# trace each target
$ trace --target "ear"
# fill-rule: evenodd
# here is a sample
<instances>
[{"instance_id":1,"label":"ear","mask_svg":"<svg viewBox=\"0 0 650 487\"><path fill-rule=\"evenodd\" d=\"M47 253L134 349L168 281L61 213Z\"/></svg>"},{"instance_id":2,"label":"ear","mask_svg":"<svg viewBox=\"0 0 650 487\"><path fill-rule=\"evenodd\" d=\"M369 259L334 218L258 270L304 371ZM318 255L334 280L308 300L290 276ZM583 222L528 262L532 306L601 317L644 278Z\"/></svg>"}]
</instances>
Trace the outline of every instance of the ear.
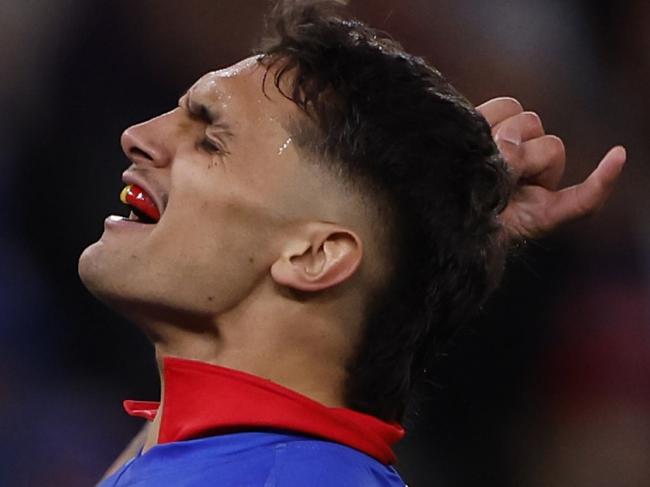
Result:
<instances>
[{"instance_id":1,"label":"ear","mask_svg":"<svg viewBox=\"0 0 650 487\"><path fill-rule=\"evenodd\" d=\"M344 281L354 274L361 262L363 254L362 243L358 236L350 230L330 223L314 223L307 225L304 233L287 242L283 254L271 267L271 275L276 283L300 291L316 292L332 287Z\"/></svg>"}]
</instances>

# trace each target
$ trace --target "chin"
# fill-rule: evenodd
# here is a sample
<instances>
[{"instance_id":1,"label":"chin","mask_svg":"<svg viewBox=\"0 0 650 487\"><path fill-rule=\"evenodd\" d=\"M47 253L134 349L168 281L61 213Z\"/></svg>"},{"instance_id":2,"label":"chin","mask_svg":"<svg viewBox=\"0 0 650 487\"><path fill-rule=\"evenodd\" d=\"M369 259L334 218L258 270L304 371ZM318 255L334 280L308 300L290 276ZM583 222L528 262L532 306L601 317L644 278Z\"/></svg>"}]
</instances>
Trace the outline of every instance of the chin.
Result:
<instances>
[{"instance_id":1,"label":"chin","mask_svg":"<svg viewBox=\"0 0 650 487\"><path fill-rule=\"evenodd\" d=\"M78 270L81 281L91 294L107 306L143 330L151 339L160 336L162 323L180 322L187 327L199 329L212 329L212 314L182 303L178 303L171 299L169 293L161 294L159 289L154 289L126 278L130 274L125 269L125 265L113 251L108 251L100 241L85 249L79 259Z\"/></svg>"},{"instance_id":2,"label":"chin","mask_svg":"<svg viewBox=\"0 0 650 487\"><path fill-rule=\"evenodd\" d=\"M117 251L100 240L86 248L79 257L78 268L79 277L84 285L92 295L112 309L128 319L138 321L143 310L147 310L145 314L151 314L153 309L172 309L178 305L170 298L176 293L163 293L158 287L152 286L151 279L146 278L147 272L142 268L135 269L133 265L133 259L129 257L128 253Z\"/></svg>"},{"instance_id":3,"label":"chin","mask_svg":"<svg viewBox=\"0 0 650 487\"><path fill-rule=\"evenodd\" d=\"M115 257L105 247L104 243L101 240L91 245L84 250L79 258L78 267L78 273L82 282L89 292L102 301L109 303L115 299L119 299L120 293L120 276L124 274L120 272Z\"/></svg>"},{"instance_id":4,"label":"chin","mask_svg":"<svg viewBox=\"0 0 650 487\"><path fill-rule=\"evenodd\" d=\"M78 265L78 274L83 284L90 290L93 288L97 279L98 269L98 264L97 260L101 253L103 244L99 241L85 248L79 258Z\"/></svg>"},{"instance_id":5,"label":"chin","mask_svg":"<svg viewBox=\"0 0 650 487\"><path fill-rule=\"evenodd\" d=\"M78 273L81 281L88 291L101 302L130 321L137 322L136 316L133 315L134 297L130 295L132 290L125 288L125 273L120 271L120 266L115 254L106 249L102 241L98 241L86 248L80 256L78 264Z\"/></svg>"}]
</instances>

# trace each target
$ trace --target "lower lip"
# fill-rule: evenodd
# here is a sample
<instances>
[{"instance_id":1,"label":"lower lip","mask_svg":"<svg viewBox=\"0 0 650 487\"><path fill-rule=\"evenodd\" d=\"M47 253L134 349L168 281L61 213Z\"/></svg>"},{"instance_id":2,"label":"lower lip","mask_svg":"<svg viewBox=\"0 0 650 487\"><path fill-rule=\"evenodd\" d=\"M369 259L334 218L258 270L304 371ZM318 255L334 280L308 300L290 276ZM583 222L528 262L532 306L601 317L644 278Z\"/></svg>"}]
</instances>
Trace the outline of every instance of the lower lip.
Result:
<instances>
[{"instance_id":1,"label":"lower lip","mask_svg":"<svg viewBox=\"0 0 650 487\"><path fill-rule=\"evenodd\" d=\"M122 230L120 229L143 230L149 230L153 228L156 224L146 224L120 216L110 215L105 219L104 223L106 228L109 229Z\"/></svg>"}]
</instances>

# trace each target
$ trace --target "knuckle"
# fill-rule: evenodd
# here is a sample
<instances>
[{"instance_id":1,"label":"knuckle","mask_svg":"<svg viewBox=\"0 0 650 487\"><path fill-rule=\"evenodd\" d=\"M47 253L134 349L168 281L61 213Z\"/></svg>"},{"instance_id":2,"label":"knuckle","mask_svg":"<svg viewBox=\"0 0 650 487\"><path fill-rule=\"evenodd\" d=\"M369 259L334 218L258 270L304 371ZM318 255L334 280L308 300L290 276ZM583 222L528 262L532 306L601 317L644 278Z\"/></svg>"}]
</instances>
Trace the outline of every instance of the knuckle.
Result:
<instances>
[{"instance_id":1,"label":"knuckle","mask_svg":"<svg viewBox=\"0 0 650 487\"><path fill-rule=\"evenodd\" d=\"M497 141L497 147L503 158L507 164L511 165L517 163L521 158L521 147L510 143L505 143L502 141Z\"/></svg>"},{"instance_id":2,"label":"knuckle","mask_svg":"<svg viewBox=\"0 0 650 487\"><path fill-rule=\"evenodd\" d=\"M543 128L541 117L535 112L531 111L527 111L522 114L525 118L525 123L532 128L538 129L539 128Z\"/></svg>"},{"instance_id":3,"label":"knuckle","mask_svg":"<svg viewBox=\"0 0 650 487\"><path fill-rule=\"evenodd\" d=\"M522 112L524 111L524 108L520 101L512 97L506 97L507 100L513 107L514 110Z\"/></svg>"},{"instance_id":4,"label":"knuckle","mask_svg":"<svg viewBox=\"0 0 650 487\"><path fill-rule=\"evenodd\" d=\"M566 156L566 150L565 145L561 138L554 135L548 135L547 138L547 148L554 160L561 164L564 164Z\"/></svg>"},{"instance_id":5,"label":"knuckle","mask_svg":"<svg viewBox=\"0 0 650 487\"><path fill-rule=\"evenodd\" d=\"M524 109L522 105L517 99L512 97L507 96L505 97L501 97L497 99L500 102L504 104L508 104L510 107L512 112L520 113L524 111Z\"/></svg>"}]
</instances>

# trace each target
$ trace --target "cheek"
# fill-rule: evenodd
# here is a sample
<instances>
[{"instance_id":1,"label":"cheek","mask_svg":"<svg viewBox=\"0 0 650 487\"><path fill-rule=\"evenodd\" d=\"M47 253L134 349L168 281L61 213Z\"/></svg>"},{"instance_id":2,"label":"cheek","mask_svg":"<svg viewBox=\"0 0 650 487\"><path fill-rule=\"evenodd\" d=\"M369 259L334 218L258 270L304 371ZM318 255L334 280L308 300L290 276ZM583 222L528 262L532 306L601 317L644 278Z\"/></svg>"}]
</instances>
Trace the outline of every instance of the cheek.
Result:
<instances>
[{"instance_id":1,"label":"cheek","mask_svg":"<svg viewBox=\"0 0 650 487\"><path fill-rule=\"evenodd\" d=\"M248 204L228 193L213 191L209 198L199 197L202 193L195 185L193 192L186 188L170 195L169 204L158 227L142 250L142 258L149 264L147 273L158 282L155 286L168 291L173 290L177 300L197 306L206 306L213 310L242 299L251 291L251 287L267 272L273 261L272 237L273 233L273 219L268 216L263 208Z\"/></svg>"},{"instance_id":2,"label":"cheek","mask_svg":"<svg viewBox=\"0 0 650 487\"><path fill-rule=\"evenodd\" d=\"M210 246L214 244L222 248L247 246L267 237L278 223L278 215L282 213L275 204L271 194L276 175L269 175L265 178L259 175L254 165L240 159L215 162L213 166L207 157L188 160L179 161L174 169L168 207L164 216L175 227L184 229L177 238L188 238L204 240L204 244Z\"/></svg>"},{"instance_id":3,"label":"cheek","mask_svg":"<svg viewBox=\"0 0 650 487\"><path fill-rule=\"evenodd\" d=\"M152 286L155 295L166 300L174 307L192 310L198 312L215 312L231 307L244 299L267 270L259 264L260 260L252 238L248 238L243 228L234 224L219 228L218 222L213 219L209 223L196 219L190 223L186 220L180 221L164 244L160 243L153 247L151 255L143 257L148 261L142 267L155 282Z\"/></svg>"}]
</instances>

